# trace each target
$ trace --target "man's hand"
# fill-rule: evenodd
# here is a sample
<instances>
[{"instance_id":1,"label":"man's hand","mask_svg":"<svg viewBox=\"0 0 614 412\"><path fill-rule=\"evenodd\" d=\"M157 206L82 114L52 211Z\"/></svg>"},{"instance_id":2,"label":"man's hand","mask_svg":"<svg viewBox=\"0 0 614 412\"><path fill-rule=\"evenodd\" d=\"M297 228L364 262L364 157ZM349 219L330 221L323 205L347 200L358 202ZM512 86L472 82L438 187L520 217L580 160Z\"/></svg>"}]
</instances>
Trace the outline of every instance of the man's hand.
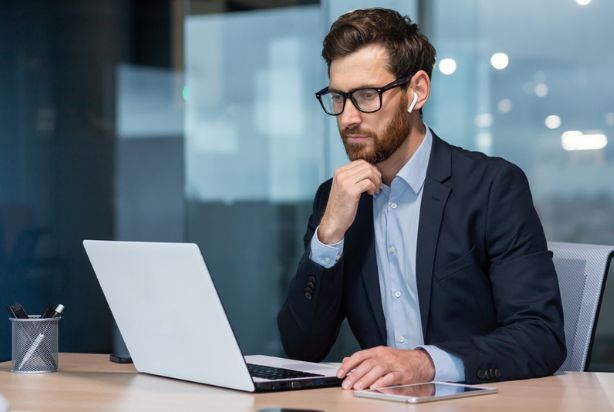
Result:
<instances>
[{"instance_id":1,"label":"man's hand","mask_svg":"<svg viewBox=\"0 0 614 412\"><path fill-rule=\"evenodd\" d=\"M398 349L382 346L356 352L351 356L345 358L337 373L337 377L345 379L342 384L343 389L350 389L361 390L367 388L371 389L398 384L407 384L432 381L435 375L435 369L432 361L427 352L421 349L413 350Z\"/></svg>"},{"instance_id":2,"label":"man's hand","mask_svg":"<svg viewBox=\"0 0 614 412\"><path fill-rule=\"evenodd\" d=\"M318 230L318 239L325 244L336 243L342 239L355 218L361 193L368 192L371 196L380 191L381 182L381 174L375 166L363 160L356 160L337 169L334 174L332 186L327 205Z\"/></svg>"}]
</instances>

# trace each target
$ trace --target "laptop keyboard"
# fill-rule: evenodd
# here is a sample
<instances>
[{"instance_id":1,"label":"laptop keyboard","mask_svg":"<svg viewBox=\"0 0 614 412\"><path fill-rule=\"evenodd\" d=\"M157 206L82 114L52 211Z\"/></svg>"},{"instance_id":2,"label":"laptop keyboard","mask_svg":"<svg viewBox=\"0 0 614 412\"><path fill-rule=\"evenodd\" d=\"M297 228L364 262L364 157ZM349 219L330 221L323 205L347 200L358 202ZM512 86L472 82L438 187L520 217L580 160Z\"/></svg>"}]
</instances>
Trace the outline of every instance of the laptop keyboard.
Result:
<instances>
[{"instance_id":1,"label":"laptop keyboard","mask_svg":"<svg viewBox=\"0 0 614 412\"><path fill-rule=\"evenodd\" d=\"M247 365L251 376L265 379L274 380L287 379L308 377L312 377L325 376L323 375L315 374L299 371L281 368L259 365L252 364L248 363Z\"/></svg>"}]
</instances>

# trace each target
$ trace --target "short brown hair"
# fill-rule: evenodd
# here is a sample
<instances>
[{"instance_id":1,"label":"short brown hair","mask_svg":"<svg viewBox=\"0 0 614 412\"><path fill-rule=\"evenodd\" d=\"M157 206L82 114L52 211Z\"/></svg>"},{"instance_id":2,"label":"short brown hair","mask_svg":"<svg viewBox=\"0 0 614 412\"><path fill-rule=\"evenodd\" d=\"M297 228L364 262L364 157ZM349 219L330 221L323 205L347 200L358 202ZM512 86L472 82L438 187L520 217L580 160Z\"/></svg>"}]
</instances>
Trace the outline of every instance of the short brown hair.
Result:
<instances>
[{"instance_id":1,"label":"short brown hair","mask_svg":"<svg viewBox=\"0 0 614 412\"><path fill-rule=\"evenodd\" d=\"M397 78L407 75L412 75L422 69L431 77L432 72L435 62L436 51L427 38L420 31L417 25L407 16L403 16L396 11L382 8L358 9L342 15L333 24L323 42L322 55L330 71L331 62L335 59L346 56L370 44L382 44L387 51L389 56L388 68Z\"/></svg>"}]
</instances>

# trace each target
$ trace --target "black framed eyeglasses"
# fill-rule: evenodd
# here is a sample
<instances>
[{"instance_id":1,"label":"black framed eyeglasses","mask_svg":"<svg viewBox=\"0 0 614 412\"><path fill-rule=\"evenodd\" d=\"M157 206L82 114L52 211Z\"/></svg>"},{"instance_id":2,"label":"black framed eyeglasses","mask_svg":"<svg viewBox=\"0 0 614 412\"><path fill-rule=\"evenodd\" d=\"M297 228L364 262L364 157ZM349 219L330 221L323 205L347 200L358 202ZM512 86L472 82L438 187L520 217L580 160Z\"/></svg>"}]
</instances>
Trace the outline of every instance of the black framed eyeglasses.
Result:
<instances>
[{"instance_id":1,"label":"black framed eyeglasses","mask_svg":"<svg viewBox=\"0 0 614 412\"><path fill-rule=\"evenodd\" d=\"M324 111L331 116L336 116L340 114L344 111L345 105L348 98L351 100L355 108L364 113L372 113L381 109L382 105L382 96L385 91L402 86L409 82L412 77L408 74L391 82L382 87L376 88L371 87L355 89L348 92L343 92L335 90L331 90L327 87L315 93L316 97L320 103Z\"/></svg>"}]
</instances>

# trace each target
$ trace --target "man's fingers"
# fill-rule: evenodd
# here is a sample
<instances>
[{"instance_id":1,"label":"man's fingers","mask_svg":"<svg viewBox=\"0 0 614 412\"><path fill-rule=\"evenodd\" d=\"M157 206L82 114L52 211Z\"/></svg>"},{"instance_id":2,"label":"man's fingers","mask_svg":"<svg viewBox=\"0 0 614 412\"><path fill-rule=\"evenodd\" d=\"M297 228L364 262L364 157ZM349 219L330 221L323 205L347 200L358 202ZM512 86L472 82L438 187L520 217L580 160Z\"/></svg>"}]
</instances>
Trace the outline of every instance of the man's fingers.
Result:
<instances>
[{"instance_id":1,"label":"man's fingers","mask_svg":"<svg viewBox=\"0 0 614 412\"><path fill-rule=\"evenodd\" d=\"M369 190L371 194L377 193L380 189L382 183L380 176L376 174L371 170L364 169L356 172L356 173L351 175L342 177L340 183L347 192L355 194L363 193L365 191ZM365 182L369 182L373 184L373 189L369 186L364 185ZM355 193L354 190L360 190L360 193Z\"/></svg>"},{"instance_id":2,"label":"man's fingers","mask_svg":"<svg viewBox=\"0 0 614 412\"><path fill-rule=\"evenodd\" d=\"M335 170L340 173L349 172L353 170L357 170L363 168L371 168L377 170L377 168L364 160L356 160L342 166Z\"/></svg>"},{"instance_id":3,"label":"man's fingers","mask_svg":"<svg viewBox=\"0 0 614 412\"><path fill-rule=\"evenodd\" d=\"M376 192L379 192L381 185L381 180L371 175L364 175L359 178L353 179L351 181L340 183L339 184L341 191L351 196L358 195L363 192L357 192L361 190L366 186L362 186L363 182L368 182L372 183L374 188Z\"/></svg>"},{"instance_id":4,"label":"man's fingers","mask_svg":"<svg viewBox=\"0 0 614 412\"><path fill-rule=\"evenodd\" d=\"M370 350L363 350L356 352L350 356L344 358L340 367L337 373L337 377L342 378L347 375L350 371L354 372L355 369L369 356Z\"/></svg>"},{"instance_id":5,"label":"man's fingers","mask_svg":"<svg viewBox=\"0 0 614 412\"><path fill-rule=\"evenodd\" d=\"M393 371L388 373L381 377L372 384L370 385L370 389L375 389L389 386L394 385L400 382L400 375L397 371Z\"/></svg>"},{"instance_id":6,"label":"man's fingers","mask_svg":"<svg viewBox=\"0 0 614 412\"><path fill-rule=\"evenodd\" d=\"M374 166L364 161L358 165L349 164L353 167L347 168L342 167L336 170L335 177L338 181L349 184L356 183L364 179L371 179L377 186L381 185L381 172Z\"/></svg>"},{"instance_id":7,"label":"man's fingers","mask_svg":"<svg viewBox=\"0 0 614 412\"><path fill-rule=\"evenodd\" d=\"M361 193L367 192L372 195L376 193L378 189L374 183L370 180L363 180L357 184L357 186Z\"/></svg>"},{"instance_id":8,"label":"man's fingers","mask_svg":"<svg viewBox=\"0 0 614 412\"><path fill-rule=\"evenodd\" d=\"M375 189L374 193L369 193L372 195L379 192L382 183L381 179L381 175L371 174L366 178L368 179L372 182L375 188Z\"/></svg>"},{"instance_id":9,"label":"man's fingers","mask_svg":"<svg viewBox=\"0 0 614 412\"><path fill-rule=\"evenodd\" d=\"M381 364L377 364L369 369L370 370L357 380L353 383L353 389L357 390L361 390L370 386L379 379L387 374L386 370Z\"/></svg>"},{"instance_id":10,"label":"man's fingers","mask_svg":"<svg viewBox=\"0 0 614 412\"><path fill-rule=\"evenodd\" d=\"M346 379L343 381L342 386L345 389L350 389L354 387L355 383L359 381L373 369L377 366L375 362L371 359L367 359L359 364L359 365L346 375Z\"/></svg>"}]
</instances>

